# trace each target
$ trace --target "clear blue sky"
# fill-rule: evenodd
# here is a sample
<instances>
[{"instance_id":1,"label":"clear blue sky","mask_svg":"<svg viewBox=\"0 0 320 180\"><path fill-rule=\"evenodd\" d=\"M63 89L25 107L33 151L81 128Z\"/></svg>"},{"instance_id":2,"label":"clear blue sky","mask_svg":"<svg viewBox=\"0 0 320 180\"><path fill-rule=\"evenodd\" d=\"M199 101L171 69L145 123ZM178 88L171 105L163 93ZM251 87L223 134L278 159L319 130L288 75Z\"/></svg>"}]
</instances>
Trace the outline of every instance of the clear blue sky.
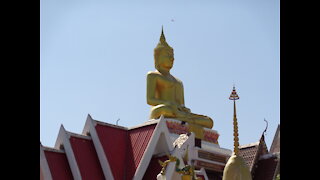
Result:
<instances>
[{"instance_id":1,"label":"clear blue sky","mask_svg":"<svg viewBox=\"0 0 320 180\"><path fill-rule=\"evenodd\" d=\"M267 146L270 147L277 126L280 122L280 4L278 0L205 0L199 1L181 0L143 1L61 0L41 0L40 13L40 109L40 141L47 146L54 146L61 123L69 131L81 134L88 112L96 120L116 124L116 120L120 118L119 125L129 127L140 124L148 120L150 107L146 102L146 72L154 70L153 51L159 40L162 24L168 44L175 50L175 63L171 73L183 81L185 90L185 104L195 113L207 115L213 118L215 130L220 134L219 142L221 147L232 149L233 143L233 103L228 98L235 83L240 98L237 102L240 144L246 144L258 141L266 125L263 119L268 120L269 125L266 137Z\"/></svg>"}]
</instances>

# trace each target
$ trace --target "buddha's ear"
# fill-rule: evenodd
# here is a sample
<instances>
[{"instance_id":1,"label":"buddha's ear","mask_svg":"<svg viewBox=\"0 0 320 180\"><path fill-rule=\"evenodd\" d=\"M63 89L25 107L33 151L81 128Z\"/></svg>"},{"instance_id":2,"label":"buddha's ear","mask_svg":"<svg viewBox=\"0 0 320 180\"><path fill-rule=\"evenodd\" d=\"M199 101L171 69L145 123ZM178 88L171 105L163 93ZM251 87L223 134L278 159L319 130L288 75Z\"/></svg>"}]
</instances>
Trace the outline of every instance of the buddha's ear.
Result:
<instances>
[{"instance_id":1,"label":"buddha's ear","mask_svg":"<svg viewBox=\"0 0 320 180\"><path fill-rule=\"evenodd\" d=\"M155 48L154 51L154 56L158 56L164 49L165 48Z\"/></svg>"}]
</instances>

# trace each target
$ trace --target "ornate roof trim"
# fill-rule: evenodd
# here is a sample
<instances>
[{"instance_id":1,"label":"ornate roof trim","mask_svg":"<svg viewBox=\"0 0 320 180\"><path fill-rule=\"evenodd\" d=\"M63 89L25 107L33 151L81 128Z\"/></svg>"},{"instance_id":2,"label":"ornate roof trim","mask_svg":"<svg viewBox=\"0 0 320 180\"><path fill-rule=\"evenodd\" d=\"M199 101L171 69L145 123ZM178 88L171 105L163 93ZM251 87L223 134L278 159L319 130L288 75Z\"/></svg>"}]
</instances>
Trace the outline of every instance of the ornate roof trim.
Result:
<instances>
[{"instance_id":1,"label":"ornate roof trim","mask_svg":"<svg viewBox=\"0 0 320 180\"><path fill-rule=\"evenodd\" d=\"M49 149L49 148L47 148L43 146L40 143L40 167L43 173L42 172L44 179L48 180L52 180L52 177L50 169L46 158L44 153L44 149ZM50 148L50 150L52 150L52 148Z\"/></svg>"}]
</instances>

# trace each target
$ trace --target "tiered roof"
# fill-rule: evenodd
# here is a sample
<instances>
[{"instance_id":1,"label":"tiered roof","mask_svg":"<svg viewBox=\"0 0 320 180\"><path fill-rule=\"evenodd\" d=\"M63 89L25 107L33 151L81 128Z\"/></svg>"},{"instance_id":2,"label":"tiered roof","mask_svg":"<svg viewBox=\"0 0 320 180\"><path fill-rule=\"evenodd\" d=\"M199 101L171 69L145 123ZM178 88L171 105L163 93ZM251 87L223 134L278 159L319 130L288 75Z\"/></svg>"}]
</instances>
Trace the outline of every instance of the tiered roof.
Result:
<instances>
[{"instance_id":1,"label":"tiered roof","mask_svg":"<svg viewBox=\"0 0 320 180\"><path fill-rule=\"evenodd\" d=\"M61 126L54 148L46 147L40 144L40 180L70 180L74 179L85 180L97 180L101 179L116 180L139 180L156 179L162 168L159 163L159 160L164 161L168 159L167 154L177 157L180 161L179 169L185 166L183 158L187 153L189 158L188 163L189 165L192 159L196 168L196 174L204 180L208 180L205 168L213 171L222 172L227 158L231 156L231 151L223 148L220 148L218 144L211 143L210 150L200 148L195 146L195 138L194 133L181 134L188 137L184 139L177 138L175 133L170 133L167 125L168 121L174 121L171 119L166 119L162 116L157 120L150 120L138 126L128 128L99 121L93 119L88 115L82 134L78 134L67 131ZM176 163L170 163L166 170L166 179L176 179L179 175L174 171ZM180 145L173 145L173 140L183 140Z\"/></svg>"},{"instance_id":2,"label":"tiered roof","mask_svg":"<svg viewBox=\"0 0 320 180\"><path fill-rule=\"evenodd\" d=\"M280 158L280 125L279 125L276 132L272 145L269 152L266 146L264 136L263 134L258 142L245 145L239 147L239 155L242 156L246 163L249 167L254 180L273 180L279 171Z\"/></svg>"},{"instance_id":3,"label":"tiered roof","mask_svg":"<svg viewBox=\"0 0 320 180\"><path fill-rule=\"evenodd\" d=\"M97 180L110 179L121 180L125 179L132 180L134 177L156 127L159 121L149 122L133 128L127 128L97 121L92 119L90 115L89 115L84 129L82 134L77 134L66 131L62 125L56 143L55 148L46 147L40 144L40 151L41 163L40 165L41 173L44 179L70 180L73 179L93 179Z\"/></svg>"},{"instance_id":4,"label":"tiered roof","mask_svg":"<svg viewBox=\"0 0 320 180\"><path fill-rule=\"evenodd\" d=\"M264 140L264 135L262 135L259 141L255 143L247 144L249 145L244 145L239 147L239 155L242 156L249 168L251 172L254 172L255 168L254 166L258 160L258 159L260 156L268 153L268 148L267 150L266 144Z\"/></svg>"},{"instance_id":5,"label":"tiered roof","mask_svg":"<svg viewBox=\"0 0 320 180\"><path fill-rule=\"evenodd\" d=\"M255 174L255 178L253 179L260 180L273 180L275 177L278 171L279 165L279 157L275 154L267 154L267 157L266 155L261 157L257 164L257 168Z\"/></svg>"},{"instance_id":6,"label":"tiered roof","mask_svg":"<svg viewBox=\"0 0 320 180\"><path fill-rule=\"evenodd\" d=\"M67 180L72 180L73 178L69 164L65 153L64 150L57 150L52 148L46 147L39 145L41 146L40 151L40 156L45 157L45 159L41 158L40 165L41 166L40 171L41 176L40 179L49 179L44 177L51 176L53 180L54 179Z\"/></svg>"}]
</instances>

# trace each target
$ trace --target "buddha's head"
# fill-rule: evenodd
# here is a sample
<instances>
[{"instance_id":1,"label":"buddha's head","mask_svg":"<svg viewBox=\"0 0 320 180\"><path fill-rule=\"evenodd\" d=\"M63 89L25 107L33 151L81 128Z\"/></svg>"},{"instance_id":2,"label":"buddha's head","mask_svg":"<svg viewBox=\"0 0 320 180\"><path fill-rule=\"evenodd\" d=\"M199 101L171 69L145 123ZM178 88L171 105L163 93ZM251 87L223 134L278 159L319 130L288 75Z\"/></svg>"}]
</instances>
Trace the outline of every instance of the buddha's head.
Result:
<instances>
[{"instance_id":1,"label":"buddha's head","mask_svg":"<svg viewBox=\"0 0 320 180\"><path fill-rule=\"evenodd\" d=\"M165 37L163 33L163 28L162 31L159 42L154 50L154 55L155 67L157 70L162 69L169 70L171 69L173 65L174 57L173 48L168 45L166 41Z\"/></svg>"}]
</instances>

